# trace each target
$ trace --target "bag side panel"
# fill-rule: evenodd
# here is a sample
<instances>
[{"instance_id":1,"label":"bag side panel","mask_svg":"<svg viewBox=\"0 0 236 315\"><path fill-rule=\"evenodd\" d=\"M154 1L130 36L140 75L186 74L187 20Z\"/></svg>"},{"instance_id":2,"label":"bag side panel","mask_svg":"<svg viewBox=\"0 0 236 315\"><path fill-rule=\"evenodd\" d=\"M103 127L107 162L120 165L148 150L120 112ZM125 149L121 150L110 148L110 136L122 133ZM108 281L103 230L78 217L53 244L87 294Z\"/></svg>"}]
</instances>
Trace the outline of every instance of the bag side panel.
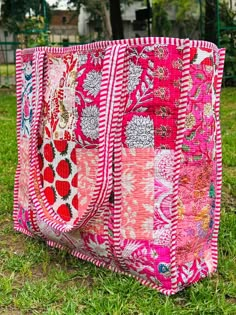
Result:
<instances>
[{"instance_id":1,"label":"bag side panel","mask_svg":"<svg viewBox=\"0 0 236 315\"><path fill-rule=\"evenodd\" d=\"M30 149L29 151L30 136L33 114L33 103L32 99L33 95L33 51L24 51L18 50L16 54L16 63L17 105L17 132L18 154L18 164L15 178L14 197L14 212L13 216L14 220L14 228L19 231L32 236L32 227L30 223L30 217L31 215L30 210L29 189L28 191L29 183L29 177Z\"/></svg>"},{"instance_id":2,"label":"bag side panel","mask_svg":"<svg viewBox=\"0 0 236 315\"><path fill-rule=\"evenodd\" d=\"M216 115L217 107L216 100L220 95L216 96L216 89L215 82L218 81L217 75L218 69L218 53L209 48L200 47L191 48L191 57L189 91L189 99L185 124L185 132L182 150L182 160L180 172L178 210L179 213L177 231L177 246L176 253L178 268L178 287L180 289L196 281L214 271L214 267L212 251L212 239L214 231L216 212L216 192L218 190L217 173L222 171L217 166L219 146L217 143L218 124Z\"/></svg>"}]
</instances>

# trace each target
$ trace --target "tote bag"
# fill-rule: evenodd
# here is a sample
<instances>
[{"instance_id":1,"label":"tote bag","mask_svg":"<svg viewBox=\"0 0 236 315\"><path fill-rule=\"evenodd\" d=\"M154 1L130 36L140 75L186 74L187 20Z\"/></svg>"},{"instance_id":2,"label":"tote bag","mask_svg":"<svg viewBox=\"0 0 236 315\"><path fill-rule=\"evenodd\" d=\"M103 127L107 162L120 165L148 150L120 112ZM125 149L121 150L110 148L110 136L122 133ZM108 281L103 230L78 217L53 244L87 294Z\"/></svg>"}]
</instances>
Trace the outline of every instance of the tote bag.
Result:
<instances>
[{"instance_id":1,"label":"tote bag","mask_svg":"<svg viewBox=\"0 0 236 315\"><path fill-rule=\"evenodd\" d=\"M50 246L67 249L74 256L134 277L144 284L152 287L167 295L174 293L214 272L217 267L217 240L219 227L222 174L221 155L221 138L219 116L220 95L225 51L208 42L171 38L139 38L116 41L106 41L64 48L46 47L18 50L16 56L17 78L17 119L18 165L16 172L14 196L14 226L16 230L31 236L44 239Z\"/></svg>"}]
</instances>

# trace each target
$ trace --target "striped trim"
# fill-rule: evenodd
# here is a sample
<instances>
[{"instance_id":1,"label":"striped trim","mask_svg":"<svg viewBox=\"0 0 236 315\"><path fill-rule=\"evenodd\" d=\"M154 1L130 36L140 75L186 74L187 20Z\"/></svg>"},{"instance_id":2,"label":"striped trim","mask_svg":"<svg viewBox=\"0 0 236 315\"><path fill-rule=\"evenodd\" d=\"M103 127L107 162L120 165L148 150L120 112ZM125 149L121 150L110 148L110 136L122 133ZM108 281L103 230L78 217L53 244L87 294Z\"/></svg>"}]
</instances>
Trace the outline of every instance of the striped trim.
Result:
<instances>
[{"instance_id":1,"label":"striped trim","mask_svg":"<svg viewBox=\"0 0 236 315\"><path fill-rule=\"evenodd\" d=\"M14 227L15 232L16 231L24 234L31 237L34 237L33 233L32 233L28 230L24 228L19 226L19 224L15 226Z\"/></svg>"},{"instance_id":2,"label":"striped trim","mask_svg":"<svg viewBox=\"0 0 236 315\"><path fill-rule=\"evenodd\" d=\"M108 41L101 41L87 44L83 45L79 45L67 47L43 47L29 48L24 50L24 53L32 53L32 51L44 51L52 53L65 53L81 51L87 51L97 49L103 49L109 46L120 45L126 45L130 46L141 45L175 45L180 46L184 44L184 39L175 38L161 37L143 37L141 38L135 38L118 40ZM217 52L218 50L217 46L211 42L198 40L190 40L190 46L193 47L207 48L212 49Z\"/></svg>"},{"instance_id":3,"label":"striped trim","mask_svg":"<svg viewBox=\"0 0 236 315\"><path fill-rule=\"evenodd\" d=\"M14 228L16 229L20 229L21 227L19 226L18 219L19 205L18 205L19 183L19 179L21 168L20 170L21 165L20 146L20 140L21 118L21 105L22 83L22 52L19 48L16 52L16 89L17 111L16 126L17 142L18 162L15 176L14 187L14 193L13 210L13 214Z\"/></svg>"},{"instance_id":4,"label":"striped trim","mask_svg":"<svg viewBox=\"0 0 236 315\"><path fill-rule=\"evenodd\" d=\"M67 47L41 47L29 48L24 50L26 53L34 51L44 51L52 53L65 53L77 51L87 51L97 49L103 49L109 47L107 46L126 45L130 46L137 45L175 45L180 46L184 43L184 39L175 38L161 37L146 37L142 38L135 38L118 40L108 41L101 41L87 44L83 45L79 45Z\"/></svg>"},{"instance_id":5,"label":"striped trim","mask_svg":"<svg viewBox=\"0 0 236 315\"><path fill-rule=\"evenodd\" d=\"M187 38L184 43L183 56L183 65L182 72L181 89L180 102L178 110L177 130L175 152L174 163L173 170L174 168L173 185L173 196L172 207L171 230L171 249L170 253L171 265L171 273L172 289L174 293L178 291L177 282L177 262L176 257L177 235L178 213L178 199L179 181L179 177L181 165L181 160L182 146L185 129L186 110L188 102L189 75L190 69L190 42Z\"/></svg>"},{"instance_id":6,"label":"striped trim","mask_svg":"<svg viewBox=\"0 0 236 315\"><path fill-rule=\"evenodd\" d=\"M190 40L190 45L191 47L202 48L212 49L213 51L218 52L218 47L213 43L207 41L195 40Z\"/></svg>"},{"instance_id":7,"label":"striped trim","mask_svg":"<svg viewBox=\"0 0 236 315\"><path fill-rule=\"evenodd\" d=\"M32 99L33 109L33 119L31 128L30 139L30 168L29 191L29 195L31 199L31 222L32 228L39 236L44 237L40 230L37 223L37 213L39 209L36 201L37 199L35 192L34 185L35 180L40 180L40 173L35 173L35 166L38 161L37 150L38 139L37 136L37 132L40 119L42 105L43 89L44 52L35 52L33 60L33 76L32 80L33 86L33 95Z\"/></svg>"},{"instance_id":8,"label":"striped trim","mask_svg":"<svg viewBox=\"0 0 236 315\"><path fill-rule=\"evenodd\" d=\"M114 145L114 158L113 156L114 170L113 175L114 181L113 185L114 197L114 207L112 215L112 226L109 227L112 231L114 235L110 237L110 244L114 262L121 268L124 270L127 270L126 265L123 259L120 242L121 242L120 228L121 224L121 210L122 200L121 179L122 167L121 163L122 151L122 128L123 114L125 109L125 105L126 97L128 92L127 87L128 82L129 66L129 58L128 54L124 57L123 66L123 82L121 82L122 86L122 93L120 101L119 119L117 123L116 134Z\"/></svg>"},{"instance_id":9,"label":"striped trim","mask_svg":"<svg viewBox=\"0 0 236 315\"><path fill-rule=\"evenodd\" d=\"M218 238L220 219L221 198L222 178L222 149L221 136L220 119L219 115L220 105L220 95L222 82L224 65L225 55L225 49L219 49L219 64L217 74L216 98L215 108L216 120L216 166L217 170L216 179L216 198L215 203L214 222L213 233L212 237L211 246L213 266L213 272L217 270L218 256Z\"/></svg>"},{"instance_id":10,"label":"striped trim","mask_svg":"<svg viewBox=\"0 0 236 315\"><path fill-rule=\"evenodd\" d=\"M145 286L155 289L162 293L166 295L171 295L176 293L169 289L164 289L146 280L144 280L140 278L125 271L123 271L116 267L109 265L105 262L100 260L81 253L77 250L69 249L65 246L61 244L51 240L46 241L46 242L48 246L56 248L60 250L65 250L70 254L77 258L93 263L94 265L98 267L102 267L118 273L122 275L130 277L135 279Z\"/></svg>"}]
</instances>

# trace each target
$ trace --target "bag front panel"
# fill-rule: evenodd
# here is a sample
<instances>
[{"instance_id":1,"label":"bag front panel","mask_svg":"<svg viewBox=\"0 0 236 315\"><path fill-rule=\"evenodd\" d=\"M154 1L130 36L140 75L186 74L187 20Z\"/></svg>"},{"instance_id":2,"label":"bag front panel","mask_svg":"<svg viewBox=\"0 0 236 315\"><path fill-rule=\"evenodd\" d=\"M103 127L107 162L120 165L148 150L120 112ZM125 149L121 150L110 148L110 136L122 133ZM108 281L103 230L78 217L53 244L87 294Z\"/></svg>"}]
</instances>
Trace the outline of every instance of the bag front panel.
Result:
<instances>
[{"instance_id":1,"label":"bag front panel","mask_svg":"<svg viewBox=\"0 0 236 315\"><path fill-rule=\"evenodd\" d=\"M122 178L121 243L123 260L129 272L160 287L169 290L171 286L170 254L171 244L171 213L173 186L173 169L175 142L177 129L178 107L180 99L183 57L183 47L174 45L155 45L144 47L135 47L130 50L130 64L128 88L129 92L126 110L123 120Z\"/></svg>"}]
</instances>

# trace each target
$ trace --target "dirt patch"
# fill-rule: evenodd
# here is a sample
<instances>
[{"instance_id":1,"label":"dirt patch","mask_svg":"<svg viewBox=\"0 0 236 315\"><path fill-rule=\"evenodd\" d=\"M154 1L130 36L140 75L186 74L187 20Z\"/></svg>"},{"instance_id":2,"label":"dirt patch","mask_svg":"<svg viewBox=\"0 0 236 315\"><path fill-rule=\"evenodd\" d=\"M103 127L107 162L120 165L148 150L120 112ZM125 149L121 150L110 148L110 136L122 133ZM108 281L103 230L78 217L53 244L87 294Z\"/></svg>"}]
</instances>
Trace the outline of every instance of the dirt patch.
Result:
<instances>
[{"instance_id":1,"label":"dirt patch","mask_svg":"<svg viewBox=\"0 0 236 315\"><path fill-rule=\"evenodd\" d=\"M20 311L12 308L1 308L0 306L0 314L3 315L21 315L24 314Z\"/></svg>"}]
</instances>

